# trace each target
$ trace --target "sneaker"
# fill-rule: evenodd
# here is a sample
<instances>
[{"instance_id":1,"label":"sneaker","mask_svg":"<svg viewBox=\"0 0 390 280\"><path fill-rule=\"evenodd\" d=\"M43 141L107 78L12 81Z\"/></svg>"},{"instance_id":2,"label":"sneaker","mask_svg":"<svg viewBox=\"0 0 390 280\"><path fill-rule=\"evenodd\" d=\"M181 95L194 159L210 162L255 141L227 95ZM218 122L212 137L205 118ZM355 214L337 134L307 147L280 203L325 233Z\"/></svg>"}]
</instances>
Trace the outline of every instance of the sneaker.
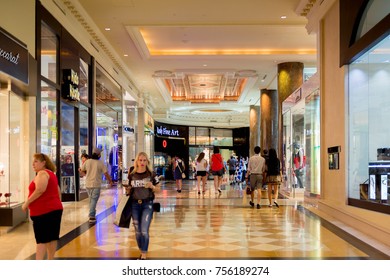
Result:
<instances>
[{"instance_id":1,"label":"sneaker","mask_svg":"<svg viewBox=\"0 0 390 280\"><path fill-rule=\"evenodd\" d=\"M257 209L260 209L261 208L260 204L257 204Z\"/></svg>"},{"instance_id":2,"label":"sneaker","mask_svg":"<svg viewBox=\"0 0 390 280\"><path fill-rule=\"evenodd\" d=\"M254 207L254 204L251 200L249 203L251 207Z\"/></svg>"},{"instance_id":3,"label":"sneaker","mask_svg":"<svg viewBox=\"0 0 390 280\"><path fill-rule=\"evenodd\" d=\"M96 223L96 218L92 217L89 218L89 223L92 224Z\"/></svg>"}]
</instances>

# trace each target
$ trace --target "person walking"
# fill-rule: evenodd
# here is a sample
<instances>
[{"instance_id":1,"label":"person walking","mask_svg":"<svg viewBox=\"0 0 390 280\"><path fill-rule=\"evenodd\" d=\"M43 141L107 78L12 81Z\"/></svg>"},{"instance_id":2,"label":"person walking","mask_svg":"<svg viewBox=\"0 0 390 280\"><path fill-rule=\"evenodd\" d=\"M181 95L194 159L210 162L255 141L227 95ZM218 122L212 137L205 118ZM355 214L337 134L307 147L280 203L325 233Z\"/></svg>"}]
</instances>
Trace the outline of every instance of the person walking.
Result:
<instances>
[{"instance_id":1,"label":"person walking","mask_svg":"<svg viewBox=\"0 0 390 280\"><path fill-rule=\"evenodd\" d=\"M176 186L178 194L179 193L181 193L182 189L182 185L183 175L185 170L185 166L183 160L177 156L175 156L174 159L173 168L174 174L174 178L176 182Z\"/></svg>"},{"instance_id":2,"label":"person walking","mask_svg":"<svg viewBox=\"0 0 390 280\"><path fill-rule=\"evenodd\" d=\"M272 207L272 194L274 194L275 198L274 202L275 206L279 208L279 206L277 202L278 194L278 188L282 181L281 170L281 165L280 161L277 156L276 150L272 148L269 151L269 157L267 161L266 162L266 182L268 187L268 193L269 207Z\"/></svg>"},{"instance_id":3,"label":"person walking","mask_svg":"<svg viewBox=\"0 0 390 280\"><path fill-rule=\"evenodd\" d=\"M203 157L205 157L205 153L203 152L201 152L197 158L196 161L196 171L197 183L197 187L198 195L200 195L201 191L201 182L202 184L202 191L203 195L205 193L205 189L207 178L207 168L208 164L206 159Z\"/></svg>"},{"instance_id":4,"label":"person walking","mask_svg":"<svg viewBox=\"0 0 390 280\"><path fill-rule=\"evenodd\" d=\"M53 260L57 247L57 243L59 239L60 229L63 210L63 206L61 200L61 195L57 177L55 173L56 169L54 164L46 154L34 154L32 165L33 169L37 174L28 187L29 192L27 200L23 203L22 208L23 212L29 210L29 214L33 224L33 228L36 241L36 260L43 260L46 254L48 260Z\"/></svg>"},{"instance_id":5,"label":"person walking","mask_svg":"<svg viewBox=\"0 0 390 280\"><path fill-rule=\"evenodd\" d=\"M101 160L100 162L101 153L101 149L94 147L91 158L85 161L81 168L80 173L83 174L85 173L85 185L89 198L89 223L92 224L96 223L96 206L100 196L102 184L102 175L104 174L111 187L113 183L107 169L107 168Z\"/></svg>"},{"instance_id":6,"label":"person walking","mask_svg":"<svg viewBox=\"0 0 390 280\"><path fill-rule=\"evenodd\" d=\"M160 183L159 178L156 173L152 171L152 170L148 156L144 151L137 154L134 163L134 168L131 173L128 174L128 178L129 186L126 191L130 195L129 199L131 199L132 207L132 217L135 233L136 240L140 253L139 260L146 260L149 244L149 230L153 215L153 201L155 197L155 192L160 189Z\"/></svg>"},{"instance_id":7,"label":"person walking","mask_svg":"<svg viewBox=\"0 0 390 280\"><path fill-rule=\"evenodd\" d=\"M261 149L258 145L254 149L254 151L255 155L251 156L249 160L247 173L246 177L250 176L249 177L250 184L251 190L251 199L249 203L251 207L254 207L254 193L257 189L257 209L261 209L261 189L263 182L263 175L266 169L265 164L265 159L260 155Z\"/></svg>"},{"instance_id":8,"label":"person walking","mask_svg":"<svg viewBox=\"0 0 390 280\"><path fill-rule=\"evenodd\" d=\"M210 163L212 174L214 177L214 182L215 194L220 193L222 192L220 188L222 184L222 182L224 171L224 165L222 156L220 153L219 147L215 146L214 145L213 153L211 157Z\"/></svg>"},{"instance_id":9,"label":"person walking","mask_svg":"<svg viewBox=\"0 0 390 280\"><path fill-rule=\"evenodd\" d=\"M227 161L229 173L229 177L230 185L232 185L236 183L235 180L234 176L235 176L237 161L233 155L231 155L230 159Z\"/></svg>"}]
</instances>

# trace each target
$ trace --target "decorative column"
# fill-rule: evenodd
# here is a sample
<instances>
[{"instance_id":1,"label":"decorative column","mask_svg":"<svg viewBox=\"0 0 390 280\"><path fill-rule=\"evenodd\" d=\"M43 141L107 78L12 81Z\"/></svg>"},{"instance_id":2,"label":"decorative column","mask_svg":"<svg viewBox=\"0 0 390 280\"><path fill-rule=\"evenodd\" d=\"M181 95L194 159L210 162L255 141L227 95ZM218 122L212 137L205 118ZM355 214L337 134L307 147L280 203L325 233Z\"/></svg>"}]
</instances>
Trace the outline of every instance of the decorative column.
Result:
<instances>
[{"instance_id":1,"label":"decorative column","mask_svg":"<svg viewBox=\"0 0 390 280\"><path fill-rule=\"evenodd\" d=\"M281 108L282 102L286 99L303 84L303 74L304 64L300 62L287 62L278 64L278 82L279 108ZM282 112L280 109L280 114L278 115L279 129L278 127L279 135L279 147L277 151L278 156L282 155L283 147L283 135L282 131L283 127L282 118Z\"/></svg>"},{"instance_id":2,"label":"decorative column","mask_svg":"<svg viewBox=\"0 0 390 280\"><path fill-rule=\"evenodd\" d=\"M254 154L254 147L256 146L260 146L260 107L258 106L252 106L254 105L250 106L249 117L250 130L249 137L249 156L255 155Z\"/></svg>"},{"instance_id":3,"label":"decorative column","mask_svg":"<svg viewBox=\"0 0 390 280\"><path fill-rule=\"evenodd\" d=\"M260 125L261 137L260 141L262 150L273 148L278 151L279 141L279 115L280 109L279 98L277 90L262 89L261 92L260 102L261 106L261 123Z\"/></svg>"}]
</instances>

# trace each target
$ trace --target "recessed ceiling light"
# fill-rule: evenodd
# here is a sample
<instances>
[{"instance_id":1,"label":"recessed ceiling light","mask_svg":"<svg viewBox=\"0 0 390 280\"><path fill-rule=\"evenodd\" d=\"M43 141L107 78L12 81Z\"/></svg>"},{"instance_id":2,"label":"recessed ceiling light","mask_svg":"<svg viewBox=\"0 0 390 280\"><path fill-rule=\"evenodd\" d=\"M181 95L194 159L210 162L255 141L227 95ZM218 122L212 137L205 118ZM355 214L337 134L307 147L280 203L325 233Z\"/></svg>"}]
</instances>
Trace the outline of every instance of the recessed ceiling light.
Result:
<instances>
[{"instance_id":1,"label":"recessed ceiling light","mask_svg":"<svg viewBox=\"0 0 390 280\"><path fill-rule=\"evenodd\" d=\"M125 57L128 57L128 54L124 54Z\"/></svg>"},{"instance_id":2,"label":"recessed ceiling light","mask_svg":"<svg viewBox=\"0 0 390 280\"><path fill-rule=\"evenodd\" d=\"M204 67L207 67L207 64L203 64Z\"/></svg>"},{"instance_id":3,"label":"recessed ceiling light","mask_svg":"<svg viewBox=\"0 0 390 280\"><path fill-rule=\"evenodd\" d=\"M112 29L108 27L105 28L106 31L110 31Z\"/></svg>"},{"instance_id":4,"label":"recessed ceiling light","mask_svg":"<svg viewBox=\"0 0 390 280\"><path fill-rule=\"evenodd\" d=\"M288 17L284 15L283 16L282 14L281 19L286 19Z\"/></svg>"}]
</instances>

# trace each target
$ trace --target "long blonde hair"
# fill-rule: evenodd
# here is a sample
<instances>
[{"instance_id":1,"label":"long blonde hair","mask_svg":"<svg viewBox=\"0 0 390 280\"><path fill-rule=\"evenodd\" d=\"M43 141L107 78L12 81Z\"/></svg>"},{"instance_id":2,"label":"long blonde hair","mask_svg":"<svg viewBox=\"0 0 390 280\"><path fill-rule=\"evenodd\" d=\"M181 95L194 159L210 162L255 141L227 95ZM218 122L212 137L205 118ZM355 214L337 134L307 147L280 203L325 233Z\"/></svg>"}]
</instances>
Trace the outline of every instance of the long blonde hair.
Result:
<instances>
[{"instance_id":1,"label":"long blonde hair","mask_svg":"<svg viewBox=\"0 0 390 280\"><path fill-rule=\"evenodd\" d=\"M51 170L52 172L56 172L56 167L55 165L47 155L42 153L37 153L33 155L33 157L36 161L37 160L41 162L45 162L45 168Z\"/></svg>"},{"instance_id":2,"label":"long blonde hair","mask_svg":"<svg viewBox=\"0 0 390 280\"><path fill-rule=\"evenodd\" d=\"M147 159L147 163L146 167L147 171L150 171L148 172L152 173L152 167L150 165L150 161L148 155L144 152L139 152L136 156L136 157L134 161L134 168L131 173L136 173L138 171L138 167L137 162L138 164L139 157L143 156Z\"/></svg>"}]
</instances>

